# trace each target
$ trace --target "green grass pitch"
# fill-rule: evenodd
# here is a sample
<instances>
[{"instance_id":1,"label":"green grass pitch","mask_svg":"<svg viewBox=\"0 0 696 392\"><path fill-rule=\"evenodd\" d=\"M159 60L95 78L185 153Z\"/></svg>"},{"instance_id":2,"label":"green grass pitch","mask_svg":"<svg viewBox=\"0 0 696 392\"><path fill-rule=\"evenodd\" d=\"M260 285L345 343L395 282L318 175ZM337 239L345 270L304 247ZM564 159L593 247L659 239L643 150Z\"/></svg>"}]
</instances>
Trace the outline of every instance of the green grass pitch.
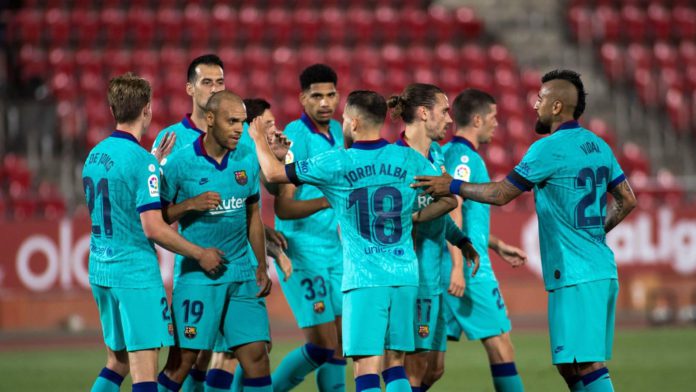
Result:
<instances>
[{"instance_id":1,"label":"green grass pitch","mask_svg":"<svg viewBox=\"0 0 696 392\"><path fill-rule=\"evenodd\" d=\"M677 329L618 330L614 347L614 357L609 366L614 385L617 391L693 391L696 384L696 327ZM0 351L0 390L13 391L88 391L93 379L104 364L104 355L101 348L93 348L38 350ZM546 332L512 331L517 354L517 365L527 391L563 391L568 389L550 364L549 344ZM444 377L431 391L493 391L489 370L483 349L478 342L450 343L447 355L447 367ZM298 345L300 341L277 341L274 346L271 358L274 368L284 354ZM296 391L316 391L313 375L310 375ZM352 373L348 373L347 391L353 391ZM127 378L121 390L130 391L130 382Z\"/></svg>"}]
</instances>

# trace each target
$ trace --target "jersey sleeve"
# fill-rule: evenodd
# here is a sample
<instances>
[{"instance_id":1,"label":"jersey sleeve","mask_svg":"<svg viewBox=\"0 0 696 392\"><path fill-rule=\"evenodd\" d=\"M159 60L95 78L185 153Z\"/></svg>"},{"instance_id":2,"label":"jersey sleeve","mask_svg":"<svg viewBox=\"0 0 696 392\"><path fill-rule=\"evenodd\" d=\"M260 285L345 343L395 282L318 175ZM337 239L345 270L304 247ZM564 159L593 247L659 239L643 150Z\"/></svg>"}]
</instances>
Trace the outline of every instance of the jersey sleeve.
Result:
<instances>
[{"instance_id":1,"label":"jersey sleeve","mask_svg":"<svg viewBox=\"0 0 696 392\"><path fill-rule=\"evenodd\" d=\"M246 204L249 205L259 202L261 196L259 182L260 184L260 167L255 155L253 155L254 158L252 164L252 168L249 180L251 185L250 196L246 200Z\"/></svg>"},{"instance_id":2,"label":"jersey sleeve","mask_svg":"<svg viewBox=\"0 0 696 392\"><path fill-rule=\"evenodd\" d=\"M468 182L472 181L472 172L471 163L469 159L461 159L468 156L464 154L457 154L454 148L450 148L445 156L445 165L448 173L455 179Z\"/></svg>"},{"instance_id":3,"label":"jersey sleeve","mask_svg":"<svg viewBox=\"0 0 696 392\"><path fill-rule=\"evenodd\" d=\"M522 191L528 191L554 174L563 163L562 157L554 152L545 138L536 142L531 146L517 166L505 178Z\"/></svg>"},{"instance_id":4,"label":"jersey sleeve","mask_svg":"<svg viewBox=\"0 0 696 392\"><path fill-rule=\"evenodd\" d=\"M131 178L134 183L136 198L136 210L140 213L150 210L161 209L160 192L160 169L155 157L151 154L146 154L145 160L136 156L134 166L134 172Z\"/></svg>"},{"instance_id":5,"label":"jersey sleeve","mask_svg":"<svg viewBox=\"0 0 696 392\"><path fill-rule=\"evenodd\" d=\"M610 176L610 182L608 183L607 190L610 191L627 179L616 158L612 152L611 156Z\"/></svg>"},{"instance_id":6,"label":"jersey sleeve","mask_svg":"<svg viewBox=\"0 0 696 392\"><path fill-rule=\"evenodd\" d=\"M302 160L285 165L286 174L291 183L296 185L307 184L320 186L335 183L341 174L343 165L341 150L330 150L309 159Z\"/></svg>"},{"instance_id":7,"label":"jersey sleeve","mask_svg":"<svg viewBox=\"0 0 696 392\"><path fill-rule=\"evenodd\" d=\"M172 160L168 160L160 167L161 181L160 198L163 205L168 205L176 201L175 199L177 192L177 182L176 169L175 165Z\"/></svg>"}]
</instances>

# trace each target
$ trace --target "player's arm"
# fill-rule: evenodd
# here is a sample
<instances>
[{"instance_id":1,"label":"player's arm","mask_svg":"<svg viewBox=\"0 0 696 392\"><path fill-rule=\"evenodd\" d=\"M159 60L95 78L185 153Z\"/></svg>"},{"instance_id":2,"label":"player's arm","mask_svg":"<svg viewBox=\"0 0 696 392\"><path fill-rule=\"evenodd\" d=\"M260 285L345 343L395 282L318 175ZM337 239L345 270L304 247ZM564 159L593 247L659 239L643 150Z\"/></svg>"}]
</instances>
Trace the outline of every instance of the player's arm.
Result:
<instances>
[{"instance_id":1,"label":"player's arm","mask_svg":"<svg viewBox=\"0 0 696 392\"><path fill-rule=\"evenodd\" d=\"M278 266L281 270L284 276L283 280L287 281L291 274L293 270L292 263L290 259L280 246L273 242L267 242L267 252L269 256L273 258Z\"/></svg>"},{"instance_id":2,"label":"player's arm","mask_svg":"<svg viewBox=\"0 0 696 392\"><path fill-rule=\"evenodd\" d=\"M419 211L414 213L412 217L414 223L418 223L427 222L438 218L448 213L457 207L457 202L454 196L448 194L442 196L436 197L432 203Z\"/></svg>"},{"instance_id":3,"label":"player's arm","mask_svg":"<svg viewBox=\"0 0 696 392\"><path fill-rule=\"evenodd\" d=\"M614 201L607 207L607 215L604 226L605 233L608 233L622 221L637 205L637 200L627 179L624 179L622 182L610 189L610 193L612 194Z\"/></svg>"},{"instance_id":4,"label":"player's arm","mask_svg":"<svg viewBox=\"0 0 696 392\"><path fill-rule=\"evenodd\" d=\"M286 220L295 219L299 219L307 217L317 212L331 207L328 201L325 197L306 200L298 200L294 199L294 195L297 189L295 185L289 184L284 184L279 186L279 192L274 201L274 206L275 212L278 218Z\"/></svg>"},{"instance_id":5,"label":"player's arm","mask_svg":"<svg viewBox=\"0 0 696 392\"><path fill-rule=\"evenodd\" d=\"M521 249L510 245L506 243L497 237L491 234L489 237L488 247L496 252L505 261L515 268L520 266L526 263L527 259L527 254Z\"/></svg>"},{"instance_id":6,"label":"player's arm","mask_svg":"<svg viewBox=\"0 0 696 392\"><path fill-rule=\"evenodd\" d=\"M456 197L458 204L457 208L453 209L449 214L450 218L446 224L446 233L447 245L450 255L452 266L452 272L450 278L450 285L448 292L453 295L458 296L462 296L465 288L465 283L463 273L463 257L460 248L456 246L457 242L453 242L452 238L455 229L459 230L462 226L462 212L461 207L462 201L460 197ZM461 284L462 295L459 295L449 291L458 288L452 286L455 285ZM455 226L454 228L450 227L449 221Z\"/></svg>"},{"instance_id":7,"label":"player's arm","mask_svg":"<svg viewBox=\"0 0 696 392\"><path fill-rule=\"evenodd\" d=\"M156 158L159 163L170 154L176 142L176 134L173 132L169 132L164 134L164 135L160 141L156 140L153 144L151 152Z\"/></svg>"},{"instance_id":8,"label":"player's arm","mask_svg":"<svg viewBox=\"0 0 696 392\"><path fill-rule=\"evenodd\" d=\"M471 241L454 221L449 216L445 216L445 237L448 243L448 246L453 245L456 249L456 253L459 257L458 260L452 259L453 275L454 273L454 268L458 268L460 272L463 263L463 259L466 259L467 265L472 268L472 277L475 275L479 268L480 262L480 258Z\"/></svg>"},{"instance_id":9,"label":"player's arm","mask_svg":"<svg viewBox=\"0 0 696 392\"><path fill-rule=\"evenodd\" d=\"M449 176L416 176L416 181L411 187L424 187L426 192L434 196L438 196L454 194L478 202L500 206L508 203L520 195L524 190L512 184L508 178L498 182L482 183L471 183L453 179Z\"/></svg>"},{"instance_id":10,"label":"player's arm","mask_svg":"<svg viewBox=\"0 0 696 392\"><path fill-rule=\"evenodd\" d=\"M266 254L265 229L261 217L258 205L258 201L247 205L247 231L248 239L258 264L256 272L256 279L259 290L256 297L266 297L270 292L272 283L268 275L267 269Z\"/></svg>"},{"instance_id":11,"label":"player's arm","mask_svg":"<svg viewBox=\"0 0 696 392\"><path fill-rule=\"evenodd\" d=\"M150 209L140 213L140 220L146 237L169 251L191 258L198 260L201 267L209 274L214 275L222 265L222 260L223 252L215 248L203 248L188 241L180 235L165 222L162 217L162 213L160 209Z\"/></svg>"},{"instance_id":12,"label":"player's arm","mask_svg":"<svg viewBox=\"0 0 696 392\"><path fill-rule=\"evenodd\" d=\"M162 211L164 219L168 224L174 223L190 212L197 211L201 212L217 208L221 200L219 195L217 192L207 191L195 197L187 199L181 202L174 204L169 204L163 207Z\"/></svg>"}]
</instances>

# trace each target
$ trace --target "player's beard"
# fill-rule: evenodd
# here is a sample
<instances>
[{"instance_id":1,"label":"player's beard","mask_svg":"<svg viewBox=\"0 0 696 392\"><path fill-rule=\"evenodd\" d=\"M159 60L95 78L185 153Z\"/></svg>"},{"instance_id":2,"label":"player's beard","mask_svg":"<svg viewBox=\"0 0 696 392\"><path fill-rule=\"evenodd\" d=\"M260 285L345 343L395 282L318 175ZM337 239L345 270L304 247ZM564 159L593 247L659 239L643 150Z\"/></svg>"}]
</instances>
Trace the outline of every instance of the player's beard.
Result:
<instances>
[{"instance_id":1,"label":"player's beard","mask_svg":"<svg viewBox=\"0 0 696 392\"><path fill-rule=\"evenodd\" d=\"M546 124L541 121L541 119L537 119L535 126L535 132L540 135L545 135L550 133L551 131L551 126L550 124Z\"/></svg>"}]
</instances>

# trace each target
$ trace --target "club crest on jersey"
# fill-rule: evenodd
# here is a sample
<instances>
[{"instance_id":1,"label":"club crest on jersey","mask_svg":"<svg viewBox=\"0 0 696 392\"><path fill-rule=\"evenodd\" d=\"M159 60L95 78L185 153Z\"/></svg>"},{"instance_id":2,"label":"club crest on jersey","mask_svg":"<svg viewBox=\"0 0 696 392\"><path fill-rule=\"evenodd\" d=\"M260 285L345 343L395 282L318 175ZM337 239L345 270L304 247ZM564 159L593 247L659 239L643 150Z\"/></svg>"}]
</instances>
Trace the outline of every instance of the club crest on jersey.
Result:
<instances>
[{"instance_id":1,"label":"club crest on jersey","mask_svg":"<svg viewBox=\"0 0 696 392\"><path fill-rule=\"evenodd\" d=\"M245 170L241 170L239 171L235 171L235 179L238 184L243 186L247 184L248 182L248 178L247 174Z\"/></svg>"},{"instance_id":2,"label":"club crest on jersey","mask_svg":"<svg viewBox=\"0 0 696 392\"><path fill-rule=\"evenodd\" d=\"M196 337L197 333L197 328L194 326L185 326L184 332L184 336L187 338L192 339Z\"/></svg>"},{"instance_id":3,"label":"club crest on jersey","mask_svg":"<svg viewBox=\"0 0 696 392\"><path fill-rule=\"evenodd\" d=\"M325 310L325 306L324 301L317 301L319 302L315 302L313 305L314 312L320 314L324 312Z\"/></svg>"},{"instance_id":4,"label":"club crest on jersey","mask_svg":"<svg viewBox=\"0 0 696 392\"><path fill-rule=\"evenodd\" d=\"M159 197L158 177L154 174L153 174L149 176L148 181L148 187L149 193L151 197Z\"/></svg>"},{"instance_id":5,"label":"club crest on jersey","mask_svg":"<svg viewBox=\"0 0 696 392\"><path fill-rule=\"evenodd\" d=\"M427 325L419 325L418 330L418 334L421 338L425 338L429 336L430 332L429 326Z\"/></svg>"}]
</instances>

